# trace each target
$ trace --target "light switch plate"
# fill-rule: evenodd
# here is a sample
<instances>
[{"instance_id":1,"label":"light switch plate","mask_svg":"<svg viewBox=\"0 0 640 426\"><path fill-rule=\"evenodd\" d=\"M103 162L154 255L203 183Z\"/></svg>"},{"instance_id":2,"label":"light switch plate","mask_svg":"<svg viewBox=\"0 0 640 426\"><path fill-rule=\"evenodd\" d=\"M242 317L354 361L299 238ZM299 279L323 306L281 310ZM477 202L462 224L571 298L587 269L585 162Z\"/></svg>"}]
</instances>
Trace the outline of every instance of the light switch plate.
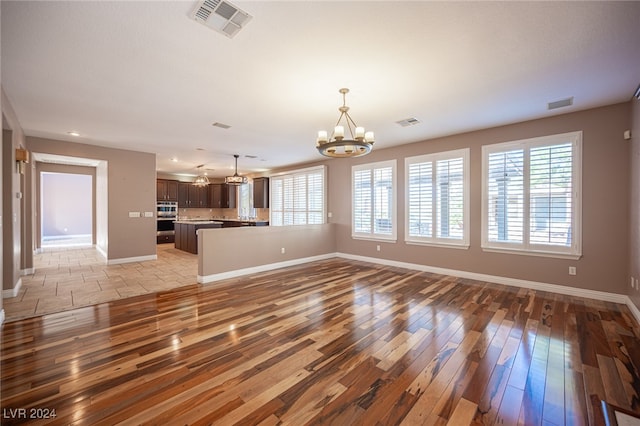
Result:
<instances>
[{"instance_id":1,"label":"light switch plate","mask_svg":"<svg viewBox=\"0 0 640 426\"><path fill-rule=\"evenodd\" d=\"M129 217L132 218L139 218L140 216L140 212L129 212Z\"/></svg>"},{"instance_id":2,"label":"light switch plate","mask_svg":"<svg viewBox=\"0 0 640 426\"><path fill-rule=\"evenodd\" d=\"M153 217L153 212L147 211L144 213L144 217L150 218Z\"/></svg>"}]
</instances>

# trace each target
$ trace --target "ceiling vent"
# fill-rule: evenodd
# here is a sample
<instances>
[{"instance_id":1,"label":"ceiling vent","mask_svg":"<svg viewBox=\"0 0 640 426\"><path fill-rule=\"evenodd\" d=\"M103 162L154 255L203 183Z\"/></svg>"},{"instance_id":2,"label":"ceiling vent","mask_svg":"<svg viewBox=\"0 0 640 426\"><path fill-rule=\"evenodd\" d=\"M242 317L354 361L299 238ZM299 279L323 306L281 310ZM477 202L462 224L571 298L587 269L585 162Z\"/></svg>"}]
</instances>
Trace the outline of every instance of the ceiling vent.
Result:
<instances>
[{"instance_id":1,"label":"ceiling vent","mask_svg":"<svg viewBox=\"0 0 640 426\"><path fill-rule=\"evenodd\" d=\"M568 106L571 106L573 103L573 97L569 97L569 98L564 99L553 102L549 102L548 105L548 110L551 110Z\"/></svg>"},{"instance_id":2,"label":"ceiling vent","mask_svg":"<svg viewBox=\"0 0 640 426\"><path fill-rule=\"evenodd\" d=\"M251 20L251 16L237 7L226 1L220 0L204 0L197 3L195 8L190 17L198 22L223 34L229 38L233 38L237 33L241 29Z\"/></svg>"},{"instance_id":3,"label":"ceiling vent","mask_svg":"<svg viewBox=\"0 0 640 426\"><path fill-rule=\"evenodd\" d=\"M212 125L212 126L217 127L224 129L228 129L232 126L222 123L218 122L214 122Z\"/></svg>"},{"instance_id":4,"label":"ceiling vent","mask_svg":"<svg viewBox=\"0 0 640 426\"><path fill-rule=\"evenodd\" d=\"M398 121L395 123L403 127L406 127L418 124L421 122L416 118L412 117L410 118L405 119Z\"/></svg>"}]
</instances>

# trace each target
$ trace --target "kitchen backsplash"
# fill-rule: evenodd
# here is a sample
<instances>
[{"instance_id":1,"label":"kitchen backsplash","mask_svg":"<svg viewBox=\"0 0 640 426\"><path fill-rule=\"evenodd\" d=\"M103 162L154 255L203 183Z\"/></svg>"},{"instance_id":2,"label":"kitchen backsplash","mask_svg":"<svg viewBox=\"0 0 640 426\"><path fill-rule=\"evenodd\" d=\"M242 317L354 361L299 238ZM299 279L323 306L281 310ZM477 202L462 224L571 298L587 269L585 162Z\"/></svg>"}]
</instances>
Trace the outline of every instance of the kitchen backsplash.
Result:
<instances>
[{"instance_id":1,"label":"kitchen backsplash","mask_svg":"<svg viewBox=\"0 0 640 426\"><path fill-rule=\"evenodd\" d=\"M185 219L238 219L238 209L195 208L178 208L178 219ZM269 208L263 209L255 209L256 213L256 219L268 221L269 219Z\"/></svg>"}]
</instances>

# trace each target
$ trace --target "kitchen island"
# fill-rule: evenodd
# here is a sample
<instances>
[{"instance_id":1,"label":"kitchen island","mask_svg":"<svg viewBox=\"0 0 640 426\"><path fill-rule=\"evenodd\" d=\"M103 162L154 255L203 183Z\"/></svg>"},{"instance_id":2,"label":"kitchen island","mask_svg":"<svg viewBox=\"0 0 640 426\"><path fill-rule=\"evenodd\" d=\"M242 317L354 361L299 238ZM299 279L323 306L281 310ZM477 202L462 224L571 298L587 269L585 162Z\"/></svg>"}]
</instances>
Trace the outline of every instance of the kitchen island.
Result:
<instances>
[{"instance_id":1,"label":"kitchen island","mask_svg":"<svg viewBox=\"0 0 640 426\"><path fill-rule=\"evenodd\" d=\"M190 253L197 254L197 233L198 229L221 228L223 227L223 223L219 221L205 220L188 220L186 221L177 221L174 223L175 235L175 246L176 248Z\"/></svg>"}]
</instances>

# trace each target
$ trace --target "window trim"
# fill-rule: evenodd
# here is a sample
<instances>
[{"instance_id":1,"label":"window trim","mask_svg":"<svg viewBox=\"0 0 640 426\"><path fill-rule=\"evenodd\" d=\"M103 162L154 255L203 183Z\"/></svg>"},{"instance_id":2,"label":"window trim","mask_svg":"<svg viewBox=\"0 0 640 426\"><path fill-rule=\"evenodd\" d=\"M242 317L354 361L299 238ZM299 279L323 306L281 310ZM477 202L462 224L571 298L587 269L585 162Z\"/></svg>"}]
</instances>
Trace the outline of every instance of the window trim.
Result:
<instances>
[{"instance_id":1,"label":"window trim","mask_svg":"<svg viewBox=\"0 0 640 426\"><path fill-rule=\"evenodd\" d=\"M526 139L482 146L482 198L481 247L483 251L568 259L580 259L582 255L582 131L571 132ZM571 247L530 243L529 227L530 223L530 205L529 164L524 164L526 172L524 177L523 190L523 243L489 241L488 183L488 159L490 154L518 149L523 149L525 153L525 159L528 159L531 148L568 143L572 143L572 206L571 217L572 243Z\"/></svg>"},{"instance_id":2,"label":"window trim","mask_svg":"<svg viewBox=\"0 0 640 426\"><path fill-rule=\"evenodd\" d=\"M322 220L321 224L327 224L327 165L319 165L321 166L316 166L293 170L280 172L269 175L270 181L269 189L270 205L269 211L270 225L275 226L300 226L304 224L278 225L274 225L272 215L275 210L273 202L273 191L275 187L273 183L273 179L282 179L288 176L305 175L313 174L318 172L322 172L322 183L323 187L322 202L322 213L321 211ZM281 212L284 220L284 208ZM307 219L308 217L308 202L307 204Z\"/></svg>"},{"instance_id":3,"label":"window trim","mask_svg":"<svg viewBox=\"0 0 640 426\"><path fill-rule=\"evenodd\" d=\"M470 245L470 175L469 171L470 165L470 147L460 149L408 157L405 158L405 242L408 244L463 249L468 249ZM441 160L448 160L457 158L462 158L463 164L463 222L464 226L462 239L445 238L436 236L436 232L432 232L433 237L410 236L410 216L409 212L410 206L410 165L415 164L430 162L435 165ZM433 189L435 192L437 182L433 181ZM437 214L436 210L434 205L434 218ZM431 224L435 228L436 221ZM437 177L437 173L434 166L434 172Z\"/></svg>"},{"instance_id":4,"label":"window trim","mask_svg":"<svg viewBox=\"0 0 640 426\"><path fill-rule=\"evenodd\" d=\"M351 177L351 228L352 238L362 240L386 242L397 242L397 227L398 229L397 219L397 159L388 160L352 166ZM376 233L372 231L371 233L355 232L355 175L356 171L381 169L391 167L392 179L391 191L392 193L389 208L391 219L391 234L389 235Z\"/></svg>"}]
</instances>

